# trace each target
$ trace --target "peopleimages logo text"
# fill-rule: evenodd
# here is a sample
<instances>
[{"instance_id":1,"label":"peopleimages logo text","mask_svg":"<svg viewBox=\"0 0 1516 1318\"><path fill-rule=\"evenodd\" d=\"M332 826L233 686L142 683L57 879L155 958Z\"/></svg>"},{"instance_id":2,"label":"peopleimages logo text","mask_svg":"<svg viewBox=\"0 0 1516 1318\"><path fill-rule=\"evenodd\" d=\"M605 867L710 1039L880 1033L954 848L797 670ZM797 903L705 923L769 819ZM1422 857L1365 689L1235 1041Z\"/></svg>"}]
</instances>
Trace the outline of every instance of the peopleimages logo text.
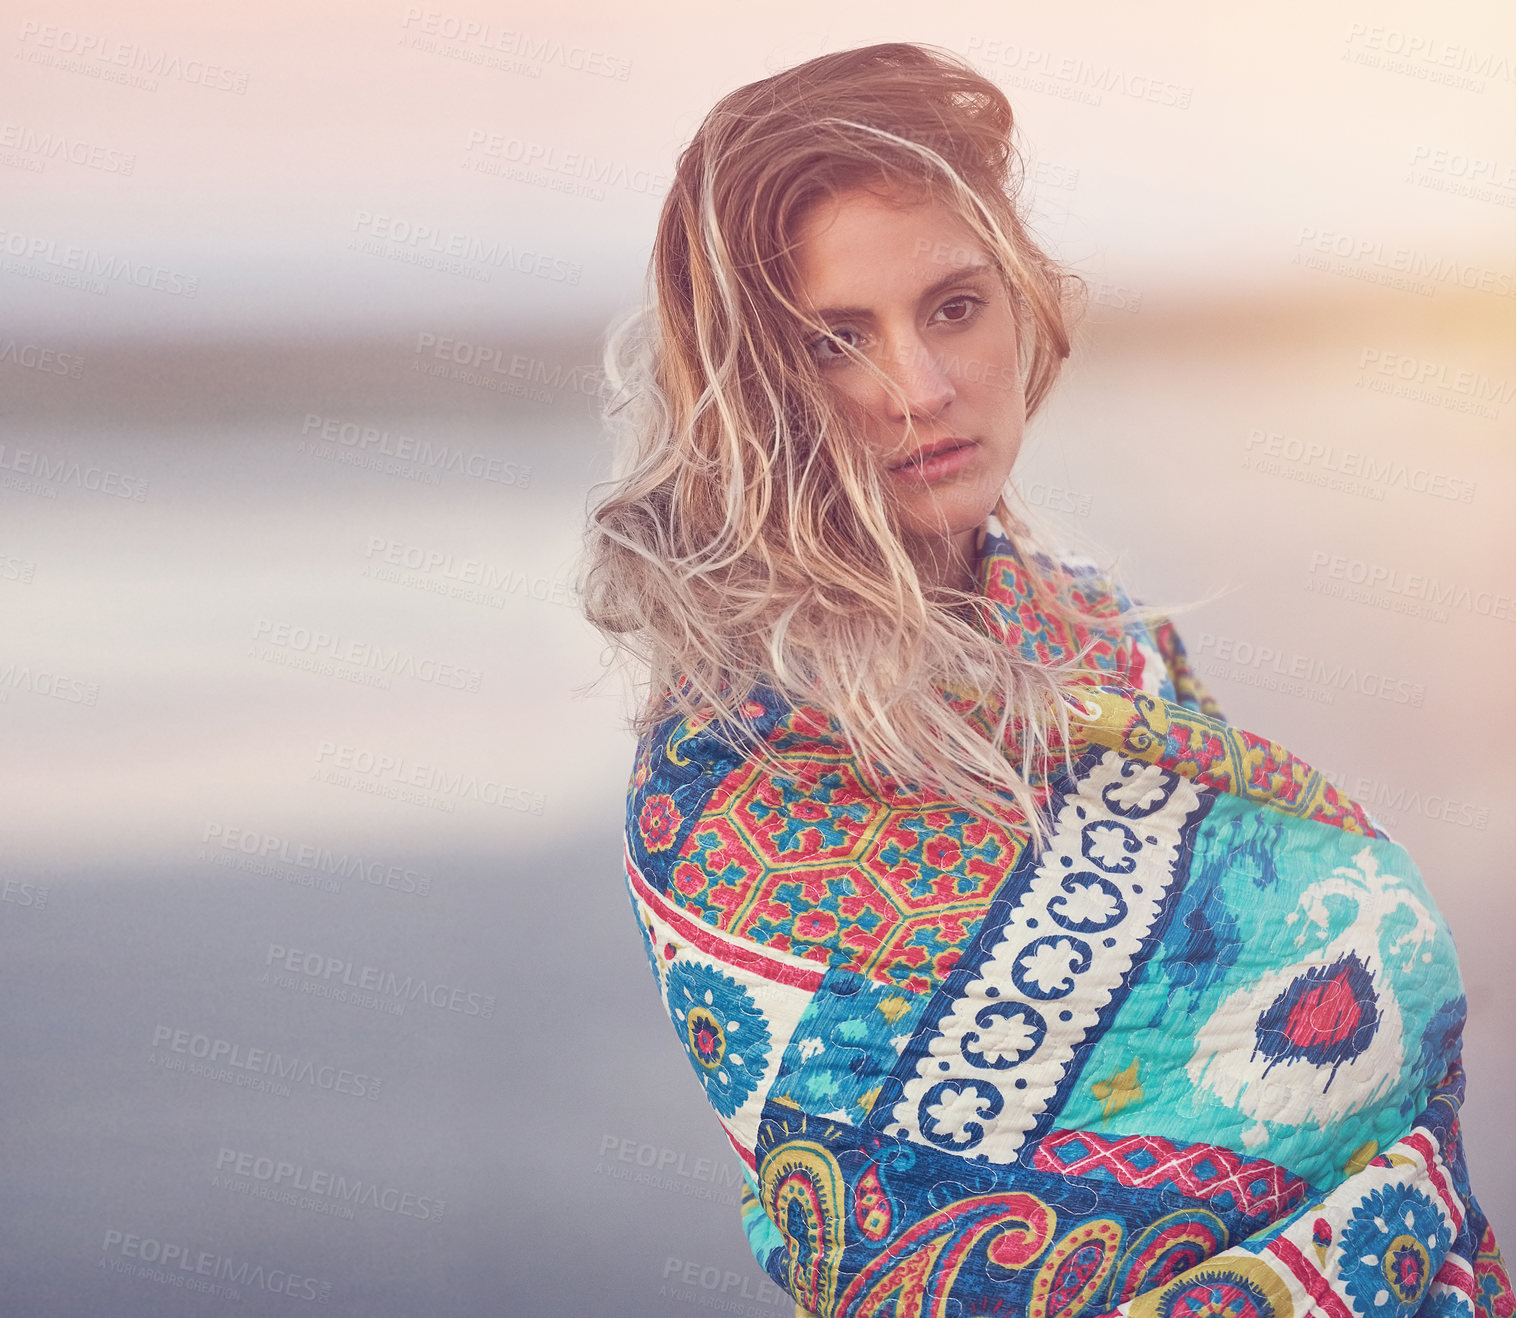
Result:
<instances>
[{"instance_id":1,"label":"peopleimages logo text","mask_svg":"<svg viewBox=\"0 0 1516 1318\"><path fill-rule=\"evenodd\" d=\"M230 1183L233 1179L254 1186L265 1186L271 1191L297 1193L427 1221L441 1221L445 1208L444 1200L314 1167L222 1146L217 1154L215 1172Z\"/></svg>"},{"instance_id":2,"label":"peopleimages logo text","mask_svg":"<svg viewBox=\"0 0 1516 1318\"><path fill-rule=\"evenodd\" d=\"M148 481L135 476L66 457L0 443L0 471L11 471L46 482L85 489L98 493L139 502L145 500L149 486Z\"/></svg>"},{"instance_id":3,"label":"peopleimages logo text","mask_svg":"<svg viewBox=\"0 0 1516 1318\"><path fill-rule=\"evenodd\" d=\"M153 1030L152 1047L192 1058L214 1066L264 1075L337 1093L370 1099L378 1099L381 1083L378 1078L329 1065L318 1065L310 1060L286 1056L264 1048L246 1047L239 1043L158 1023Z\"/></svg>"},{"instance_id":4,"label":"peopleimages logo text","mask_svg":"<svg viewBox=\"0 0 1516 1318\"><path fill-rule=\"evenodd\" d=\"M192 1290L205 1290L207 1285L190 1283L210 1278L229 1287L245 1287L283 1295L289 1298L328 1303L333 1289L330 1282L250 1260L198 1249L182 1241L165 1240L108 1227L101 1248L104 1256L114 1255L121 1261L134 1260L149 1270L141 1274L149 1279L166 1282ZM221 1298L240 1299L235 1292Z\"/></svg>"},{"instance_id":5,"label":"peopleimages logo text","mask_svg":"<svg viewBox=\"0 0 1516 1318\"><path fill-rule=\"evenodd\" d=\"M402 978L397 972L370 965L358 965L344 958L270 943L266 952L265 967L277 967L289 973L412 1002L420 1000L434 1007L466 1015L488 1017L494 1015L495 996L470 992L407 974Z\"/></svg>"}]
</instances>

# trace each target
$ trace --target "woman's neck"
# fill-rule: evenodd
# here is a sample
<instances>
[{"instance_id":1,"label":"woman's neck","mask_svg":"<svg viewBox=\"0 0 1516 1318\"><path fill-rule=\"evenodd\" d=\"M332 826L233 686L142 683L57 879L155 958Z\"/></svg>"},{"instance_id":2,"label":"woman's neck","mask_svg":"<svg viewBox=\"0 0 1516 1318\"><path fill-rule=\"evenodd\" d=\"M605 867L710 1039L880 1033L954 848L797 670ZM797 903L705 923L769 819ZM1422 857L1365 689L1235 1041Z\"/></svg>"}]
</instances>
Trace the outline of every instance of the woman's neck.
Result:
<instances>
[{"instance_id":1,"label":"woman's neck","mask_svg":"<svg viewBox=\"0 0 1516 1318\"><path fill-rule=\"evenodd\" d=\"M973 591L977 580L977 528L971 528L944 539L922 540L911 544L912 556L923 584L952 587L966 591Z\"/></svg>"}]
</instances>

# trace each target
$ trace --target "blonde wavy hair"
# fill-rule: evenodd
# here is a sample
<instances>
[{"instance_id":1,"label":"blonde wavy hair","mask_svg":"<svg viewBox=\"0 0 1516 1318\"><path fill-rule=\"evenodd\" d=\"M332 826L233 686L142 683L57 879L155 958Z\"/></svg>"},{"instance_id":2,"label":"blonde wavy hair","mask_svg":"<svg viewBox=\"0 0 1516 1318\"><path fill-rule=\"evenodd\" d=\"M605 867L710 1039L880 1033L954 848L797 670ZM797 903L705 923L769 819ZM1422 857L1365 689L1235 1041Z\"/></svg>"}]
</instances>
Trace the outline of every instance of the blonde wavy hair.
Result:
<instances>
[{"instance_id":1,"label":"blonde wavy hair","mask_svg":"<svg viewBox=\"0 0 1516 1318\"><path fill-rule=\"evenodd\" d=\"M941 200L973 230L997 266L1015 312L1028 420L1055 384L1084 302L1084 284L1037 247L1017 206L1023 175L1007 98L951 51L893 42L824 55L732 92L714 107L680 157L652 247L646 305L612 325L604 344L604 421L618 442L608 492L591 508L579 584L585 614L616 649L640 659L647 677L631 727L640 737L675 713L733 734L775 773L795 781L794 769L752 732L743 706L760 686L825 714L872 791L945 797L982 817L1003 820L1010 797L1040 846L1049 830L1033 794L1053 728L1068 760L1068 699L1076 700L1089 648L1133 618L1154 619L1170 610L1155 604L1099 613L1087 610L1048 533L1008 481L995 510L1032 576L1041 608L1098 633L1072 660L1048 667L1026 659L989 630L996 607L981 595L923 581L852 414L824 381L806 345L828 330L796 303L795 233L812 204L852 188L879 186ZM909 418L896 384L850 345L831 341L893 391Z\"/></svg>"}]
</instances>

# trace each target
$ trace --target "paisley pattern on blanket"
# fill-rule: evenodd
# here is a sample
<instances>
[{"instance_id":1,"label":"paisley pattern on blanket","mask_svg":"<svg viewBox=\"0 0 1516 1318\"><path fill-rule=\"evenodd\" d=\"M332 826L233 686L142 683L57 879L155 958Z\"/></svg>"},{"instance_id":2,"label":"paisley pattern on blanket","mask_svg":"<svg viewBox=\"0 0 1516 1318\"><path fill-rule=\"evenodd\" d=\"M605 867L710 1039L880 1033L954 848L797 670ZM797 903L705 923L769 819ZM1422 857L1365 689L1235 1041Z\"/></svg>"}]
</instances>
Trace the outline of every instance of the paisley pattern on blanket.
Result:
<instances>
[{"instance_id":1,"label":"paisley pattern on blanket","mask_svg":"<svg viewBox=\"0 0 1516 1318\"><path fill-rule=\"evenodd\" d=\"M1022 554L992 518L980 536L979 579L996 637L1044 664L1091 645L1069 741L1033 781L1054 828L1040 853L1014 809L990 823L918 794L874 795L820 711L755 693L743 715L793 774L788 782L700 722L672 718L640 742L627 801L626 880L644 951L672 1026L743 1167L742 1225L757 1262L807 1311L823 1318L955 1318L976 1313L1078 1318L1117 1313L1165 1318L1516 1318L1509 1272L1471 1189L1458 1122L1465 995L1450 933L1409 854L1357 803L1277 742L1229 723L1194 671L1172 623L1106 622L1132 602L1085 561L1047 561L1095 616L1087 629L1042 613Z\"/></svg>"}]
</instances>

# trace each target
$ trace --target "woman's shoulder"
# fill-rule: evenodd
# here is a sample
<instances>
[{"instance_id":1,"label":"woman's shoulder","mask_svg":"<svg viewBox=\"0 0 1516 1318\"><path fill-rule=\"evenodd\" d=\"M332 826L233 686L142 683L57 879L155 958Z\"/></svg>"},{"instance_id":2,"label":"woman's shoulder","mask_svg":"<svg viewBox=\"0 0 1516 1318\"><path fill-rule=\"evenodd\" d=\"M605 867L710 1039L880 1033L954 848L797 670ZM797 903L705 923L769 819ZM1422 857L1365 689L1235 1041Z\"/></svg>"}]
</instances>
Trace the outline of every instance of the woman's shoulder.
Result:
<instances>
[{"instance_id":1,"label":"woman's shoulder","mask_svg":"<svg viewBox=\"0 0 1516 1318\"><path fill-rule=\"evenodd\" d=\"M767 777L775 760L788 761L801 767L820 758L839 761L847 756L840 733L821 708L789 700L767 685L757 685L737 707L737 719L716 719L709 710L699 715L672 711L639 738L627 795L627 838L633 861L649 876L665 868L682 850L694 823L707 811L719 789L733 790L735 778L752 785Z\"/></svg>"},{"instance_id":2,"label":"woman's shoulder","mask_svg":"<svg viewBox=\"0 0 1516 1318\"><path fill-rule=\"evenodd\" d=\"M1066 660L1088 644L1085 663L1116 681L1161 698L1189 705L1199 684L1180 685L1169 660L1171 654L1184 652L1167 618L1120 617L1142 601L1129 595L1119 578L1085 552L1051 543L1019 545L993 517L987 524L981 543L979 585L983 594L996 605L1003 625L1003 637L1029 660L1045 663ZM1074 624L1039 602L1038 579L1062 591L1089 621ZM1220 716L1214 700L1205 711Z\"/></svg>"}]
</instances>

